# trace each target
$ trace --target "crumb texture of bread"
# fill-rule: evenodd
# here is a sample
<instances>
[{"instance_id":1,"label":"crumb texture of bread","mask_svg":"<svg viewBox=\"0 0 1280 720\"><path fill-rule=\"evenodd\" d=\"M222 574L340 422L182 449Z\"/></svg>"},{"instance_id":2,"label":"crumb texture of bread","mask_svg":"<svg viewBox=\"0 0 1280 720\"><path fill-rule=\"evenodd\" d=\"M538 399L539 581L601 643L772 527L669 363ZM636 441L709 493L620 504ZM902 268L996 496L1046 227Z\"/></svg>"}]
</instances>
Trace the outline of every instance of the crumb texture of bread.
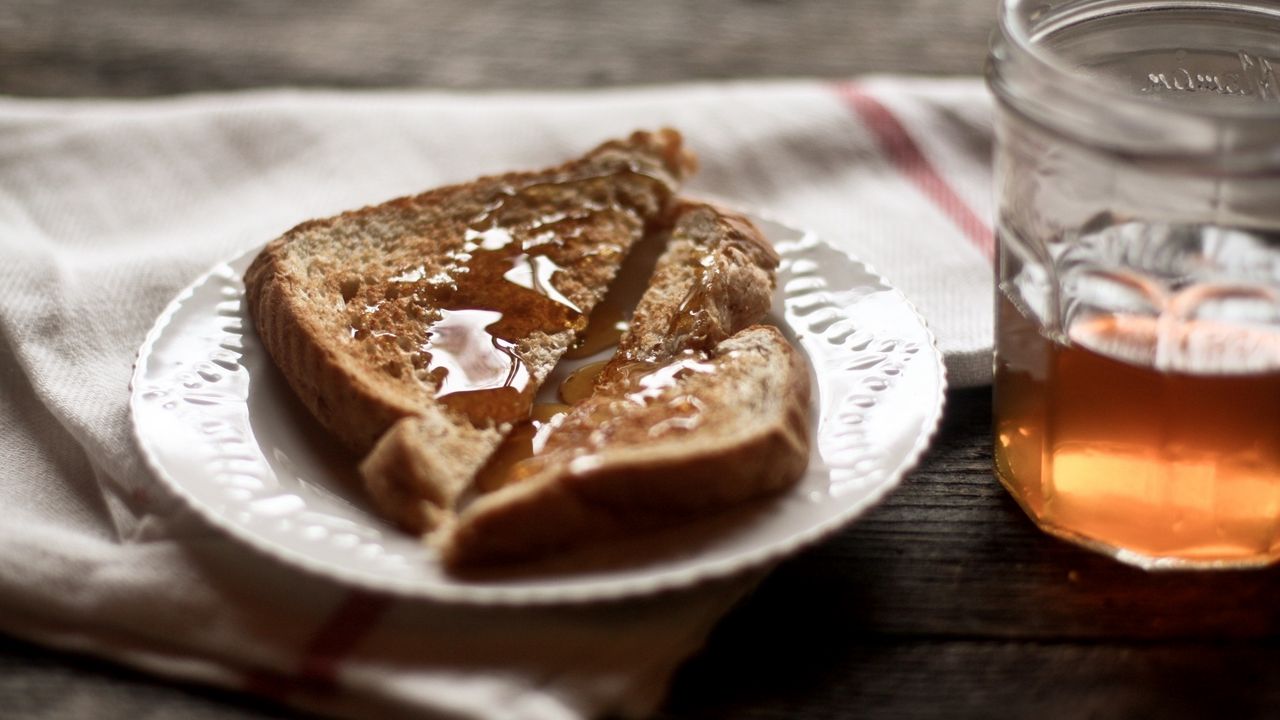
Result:
<instances>
[{"instance_id":1,"label":"crumb texture of bread","mask_svg":"<svg viewBox=\"0 0 1280 720\"><path fill-rule=\"evenodd\" d=\"M630 248L645 232L668 221L676 189L696 165L674 130L664 130L607 142L577 160L547 170L487 177L299 225L267 245L245 273L246 303L264 346L301 401L340 442L363 457L362 474L375 505L405 528L420 532L430 528L484 463L513 421L525 413L536 389L585 324L587 314L598 303Z\"/></svg>"},{"instance_id":2,"label":"crumb texture of bread","mask_svg":"<svg viewBox=\"0 0 1280 720\"><path fill-rule=\"evenodd\" d=\"M704 204L685 202L679 207L669 242L631 318L628 329L615 354L601 376L601 383L607 383L619 368L634 362L661 362L689 352L706 352L739 330L762 319L771 307L779 256L755 226L745 217Z\"/></svg>"}]
</instances>

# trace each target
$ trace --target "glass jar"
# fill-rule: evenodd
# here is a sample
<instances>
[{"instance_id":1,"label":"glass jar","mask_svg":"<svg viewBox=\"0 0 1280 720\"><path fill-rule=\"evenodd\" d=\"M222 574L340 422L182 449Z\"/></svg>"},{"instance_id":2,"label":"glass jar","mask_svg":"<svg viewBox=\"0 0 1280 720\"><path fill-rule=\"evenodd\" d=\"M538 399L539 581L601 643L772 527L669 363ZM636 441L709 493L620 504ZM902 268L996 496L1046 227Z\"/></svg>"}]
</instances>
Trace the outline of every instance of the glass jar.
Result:
<instances>
[{"instance_id":1,"label":"glass jar","mask_svg":"<svg viewBox=\"0 0 1280 720\"><path fill-rule=\"evenodd\" d=\"M1268 564L1280 557L1280 4L1253 0L1068 0L1056 2L1004 0L986 75L997 102L996 175L998 226L994 408L995 470L1001 481L1043 530L1145 567L1236 567Z\"/></svg>"}]
</instances>

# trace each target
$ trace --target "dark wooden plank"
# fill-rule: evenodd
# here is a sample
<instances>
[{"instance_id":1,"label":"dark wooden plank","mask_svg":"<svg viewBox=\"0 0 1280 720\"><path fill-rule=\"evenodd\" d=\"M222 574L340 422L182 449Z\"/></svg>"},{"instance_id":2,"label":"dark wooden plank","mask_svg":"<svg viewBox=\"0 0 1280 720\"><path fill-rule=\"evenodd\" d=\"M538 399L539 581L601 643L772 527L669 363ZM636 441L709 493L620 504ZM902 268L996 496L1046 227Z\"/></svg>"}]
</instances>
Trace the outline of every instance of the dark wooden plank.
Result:
<instances>
[{"instance_id":1,"label":"dark wooden plank","mask_svg":"<svg viewBox=\"0 0 1280 720\"><path fill-rule=\"evenodd\" d=\"M358 87L405 86L456 88L531 87L575 87L767 76L842 77L869 72L977 73L980 69L996 0L886 0L838 1L700 0L696 2L632 2L628 0L492 0L488 2L388 0L297 0L292 2L164 0L11 0L0 8L0 93L45 96L99 95L128 96L282 85Z\"/></svg>"},{"instance_id":2,"label":"dark wooden plank","mask_svg":"<svg viewBox=\"0 0 1280 720\"><path fill-rule=\"evenodd\" d=\"M734 642L718 642L683 669L662 719L690 717L754 720L874 718L945 719L1034 718L1044 720L1159 718L1169 719L1274 717L1280 704L1280 674L1275 647L1225 643L1136 645L959 641L859 642L839 643L808 636L802 637L754 624L747 628L727 626L719 633Z\"/></svg>"}]
</instances>

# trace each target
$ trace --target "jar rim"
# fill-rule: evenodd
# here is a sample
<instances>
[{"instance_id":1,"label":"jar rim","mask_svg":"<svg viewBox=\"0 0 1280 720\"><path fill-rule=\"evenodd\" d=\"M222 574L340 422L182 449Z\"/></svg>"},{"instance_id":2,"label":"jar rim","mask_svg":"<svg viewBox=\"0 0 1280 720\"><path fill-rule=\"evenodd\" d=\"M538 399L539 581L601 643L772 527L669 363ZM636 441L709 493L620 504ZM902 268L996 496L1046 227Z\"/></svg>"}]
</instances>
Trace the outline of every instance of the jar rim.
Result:
<instances>
[{"instance_id":1,"label":"jar rim","mask_svg":"<svg viewBox=\"0 0 1280 720\"><path fill-rule=\"evenodd\" d=\"M1099 105L1120 103L1131 109L1152 108L1155 104L1140 96L1114 87L1091 84L1083 74L1076 71L1071 60L1042 42L1044 38L1083 22L1142 11L1199 10L1235 11L1269 16L1280 23L1280 6L1266 4L1259 0L1081 0L1059 16L1050 16L1044 27L1035 26L1036 16L1053 9L1043 0L1001 0L997 29L1013 50L1029 59L1039 71L1046 73L1055 87L1074 97ZM1280 118L1280 102L1255 102L1249 103L1208 105L1158 104L1163 117L1171 113L1203 121L1272 119ZM994 89L999 84L988 78Z\"/></svg>"}]
</instances>

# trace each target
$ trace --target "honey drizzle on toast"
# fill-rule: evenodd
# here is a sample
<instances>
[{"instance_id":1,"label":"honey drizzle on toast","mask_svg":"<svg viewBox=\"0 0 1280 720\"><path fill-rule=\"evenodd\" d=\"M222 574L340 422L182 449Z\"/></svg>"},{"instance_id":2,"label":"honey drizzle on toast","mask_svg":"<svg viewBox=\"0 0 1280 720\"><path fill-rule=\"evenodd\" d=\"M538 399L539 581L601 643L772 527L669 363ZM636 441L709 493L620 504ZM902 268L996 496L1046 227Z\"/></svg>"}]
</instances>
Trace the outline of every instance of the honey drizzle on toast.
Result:
<instances>
[{"instance_id":1,"label":"honey drizzle on toast","mask_svg":"<svg viewBox=\"0 0 1280 720\"><path fill-rule=\"evenodd\" d=\"M577 178L569 176L535 180L525 185L504 184L469 222L460 245L447 253L442 266L432 271L422 265L396 269L383 284L384 296L362 303L345 296L352 308L351 339L358 342L397 343L402 351L409 353L420 378L435 385L440 402L479 425L518 422L528 415L535 389L520 344L537 335L583 330L587 323L580 298L590 295L580 287L562 287L557 281L564 267L597 255L609 260L627 252L630 246L582 240L583 229L602 222L642 227L637 201L628 194L627 178L648 184L661 195L670 193L671 181L634 166L614 173ZM388 302L396 302L425 328L424 339L399 337L395 317L381 317ZM565 202L565 198L585 198L578 202Z\"/></svg>"},{"instance_id":2,"label":"honey drizzle on toast","mask_svg":"<svg viewBox=\"0 0 1280 720\"><path fill-rule=\"evenodd\" d=\"M577 341L564 355L564 359L583 359L610 348L616 347L628 327L628 323L624 318L624 311L611 292L592 312L586 328L580 333Z\"/></svg>"},{"instance_id":3,"label":"honey drizzle on toast","mask_svg":"<svg viewBox=\"0 0 1280 720\"><path fill-rule=\"evenodd\" d=\"M701 425L705 407L701 399L681 388L689 374L714 374L722 358L715 355L716 345L757 317L736 317L724 299L732 280L725 268L732 265L769 267L770 275L778 260L770 248L762 252L758 233L745 219L716 211L710 242L692 242L679 262L692 270L692 281L677 305L652 307L653 319L663 330L656 339L627 335L609 360L583 366L566 378L558 390L570 414L520 424L492 462L481 472L480 492L518 482L555 463L588 461L618 434L633 426L641 414L650 423L644 432L653 441L693 431ZM592 314L591 323L609 323L609 318L604 311ZM680 272L680 267L670 266L654 272ZM702 211L690 206L690 217ZM582 333L588 337L594 332L590 326Z\"/></svg>"}]
</instances>

